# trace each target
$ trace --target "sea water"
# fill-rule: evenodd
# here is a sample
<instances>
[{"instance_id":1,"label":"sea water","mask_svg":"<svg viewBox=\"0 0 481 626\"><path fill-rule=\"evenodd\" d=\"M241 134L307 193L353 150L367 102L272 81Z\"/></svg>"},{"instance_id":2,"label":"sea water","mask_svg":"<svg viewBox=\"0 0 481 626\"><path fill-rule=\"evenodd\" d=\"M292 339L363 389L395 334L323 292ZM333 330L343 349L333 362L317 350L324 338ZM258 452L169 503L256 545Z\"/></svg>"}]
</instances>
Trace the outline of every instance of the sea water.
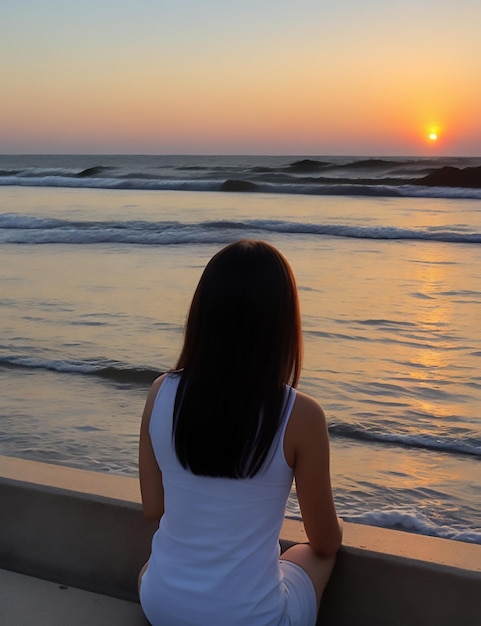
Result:
<instances>
[{"instance_id":1,"label":"sea water","mask_svg":"<svg viewBox=\"0 0 481 626\"><path fill-rule=\"evenodd\" d=\"M151 380L174 364L181 346L184 320L196 284L208 259L226 243L245 237L264 239L278 247L290 261L298 281L306 352L300 388L315 397L326 410L330 430L332 483L338 512L346 520L481 543L481 323L481 192L476 188L423 186L419 180L447 163L418 160L332 160L329 176L315 162L276 157L0 157L0 454L136 477L139 419ZM287 516L300 517L294 490L289 500ZM478 166L477 162L457 160L451 167ZM229 179L240 192L221 191Z\"/></svg>"}]
</instances>

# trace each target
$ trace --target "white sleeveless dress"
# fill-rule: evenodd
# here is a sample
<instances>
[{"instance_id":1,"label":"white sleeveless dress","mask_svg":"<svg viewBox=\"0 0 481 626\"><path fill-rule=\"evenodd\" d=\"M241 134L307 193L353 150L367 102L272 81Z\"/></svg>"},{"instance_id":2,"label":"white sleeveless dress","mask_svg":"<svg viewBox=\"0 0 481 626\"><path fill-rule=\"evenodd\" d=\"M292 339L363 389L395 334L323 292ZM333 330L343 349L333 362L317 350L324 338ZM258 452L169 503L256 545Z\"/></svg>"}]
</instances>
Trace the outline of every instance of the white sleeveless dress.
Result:
<instances>
[{"instance_id":1,"label":"white sleeveless dress","mask_svg":"<svg viewBox=\"0 0 481 626\"><path fill-rule=\"evenodd\" d=\"M183 468L176 456L172 435L173 410L180 375L169 374L160 387L153 409L150 424L150 435L155 455L163 476L165 511L152 542L152 551L148 567L142 578L140 598L144 613L153 626L221 625L238 626L279 626L283 624L315 624L316 614L315 592L310 578L298 565L279 560L279 535L293 478L293 472L286 462L283 449L284 434L295 399L295 390L287 387L283 418L266 463L252 479L232 479L198 476Z\"/></svg>"}]
</instances>

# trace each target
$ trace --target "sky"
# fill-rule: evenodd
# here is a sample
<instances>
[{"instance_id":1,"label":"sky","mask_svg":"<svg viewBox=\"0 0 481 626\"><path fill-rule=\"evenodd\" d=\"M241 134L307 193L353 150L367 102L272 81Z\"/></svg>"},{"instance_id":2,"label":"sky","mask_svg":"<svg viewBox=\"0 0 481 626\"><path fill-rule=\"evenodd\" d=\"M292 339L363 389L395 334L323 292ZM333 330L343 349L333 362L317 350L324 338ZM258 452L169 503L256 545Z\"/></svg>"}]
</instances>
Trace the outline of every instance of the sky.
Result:
<instances>
[{"instance_id":1,"label":"sky","mask_svg":"<svg viewBox=\"0 0 481 626\"><path fill-rule=\"evenodd\" d=\"M81 0L0 0L0 154L56 153L364 155L402 155L481 156L481 0L263 0Z\"/></svg>"}]
</instances>

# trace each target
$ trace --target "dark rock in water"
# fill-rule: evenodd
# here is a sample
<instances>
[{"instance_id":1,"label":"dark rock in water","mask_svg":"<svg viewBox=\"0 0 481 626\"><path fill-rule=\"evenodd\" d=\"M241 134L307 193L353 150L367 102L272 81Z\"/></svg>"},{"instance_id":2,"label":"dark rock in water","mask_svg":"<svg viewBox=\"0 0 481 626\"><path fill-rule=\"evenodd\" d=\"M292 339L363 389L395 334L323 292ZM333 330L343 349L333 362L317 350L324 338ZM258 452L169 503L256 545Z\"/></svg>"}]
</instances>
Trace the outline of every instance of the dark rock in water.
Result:
<instances>
[{"instance_id":1,"label":"dark rock in water","mask_svg":"<svg viewBox=\"0 0 481 626\"><path fill-rule=\"evenodd\" d=\"M291 164L287 167L288 170L296 172L309 172L316 171L332 164L328 162L321 161L309 159L305 159L296 161Z\"/></svg>"},{"instance_id":2,"label":"dark rock in water","mask_svg":"<svg viewBox=\"0 0 481 626\"><path fill-rule=\"evenodd\" d=\"M453 187L476 188L481 188L481 166L475 167L459 168L450 166L446 166L436 170L424 177L418 180L416 184L430 186Z\"/></svg>"},{"instance_id":3,"label":"dark rock in water","mask_svg":"<svg viewBox=\"0 0 481 626\"><path fill-rule=\"evenodd\" d=\"M398 166L401 164L400 161L395 161L383 159L368 158L370 159L365 159L359 160L346 164L342 166L343 169L354 168L352 169L363 168L372 168Z\"/></svg>"},{"instance_id":4,"label":"dark rock in water","mask_svg":"<svg viewBox=\"0 0 481 626\"><path fill-rule=\"evenodd\" d=\"M234 192L252 192L257 191L257 187L255 184L248 181L232 179L228 179L223 183L221 187L221 191Z\"/></svg>"},{"instance_id":5,"label":"dark rock in water","mask_svg":"<svg viewBox=\"0 0 481 626\"><path fill-rule=\"evenodd\" d=\"M80 172L75 176L79 177L87 177L96 175L101 173L105 170L110 168L108 168L103 166L95 166L87 168L86 169Z\"/></svg>"}]
</instances>

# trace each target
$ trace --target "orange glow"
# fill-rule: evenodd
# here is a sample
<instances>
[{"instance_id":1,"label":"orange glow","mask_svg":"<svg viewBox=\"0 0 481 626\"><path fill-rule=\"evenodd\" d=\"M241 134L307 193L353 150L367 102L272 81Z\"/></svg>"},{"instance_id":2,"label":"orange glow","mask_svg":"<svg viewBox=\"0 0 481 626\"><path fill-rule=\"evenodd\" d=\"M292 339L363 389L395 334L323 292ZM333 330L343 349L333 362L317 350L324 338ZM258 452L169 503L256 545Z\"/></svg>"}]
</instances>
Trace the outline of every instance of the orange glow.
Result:
<instances>
[{"instance_id":1,"label":"orange glow","mask_svg":"<svg viewBox=\"0 0 481 626\"><path fill-rule=\"evenodd\" d=\"M309 3L309 10L302 11L300 1L272 28L272 16L257 3L255 11L256 29L248 9L239 9L239 21L233 30L232 15L227 9L210 15L208 8L196 9L192 27L184 28L184 13L172 2L168 12L149 2L149 20L143 11L120 12L116 28L112 28L110 11L98 8L91 15L86 7L67 2L61 28L40 4L26 23L19 3L9 3L2 42L3 57L13 60L2 77L2 116L9 126L0 130L1 151L110 152L338 154L415 155L436 149L451 155L478 155L481 133L478 50L479 41L477 8L473 6L473 15L452 8L427 31L423 25L434 18L427 7L417 6L413 15L402 4L371 12L353 5L352 10L360 19L344 20L344 12L334 7L327 14L321 3ZM91 39L77 37L81 23L87 28L96 23ZM394 34L391 25L394 18L399 27ZM360 21L365 36L359 41ZM410 32L410 45L406 47L406 32Z\"/></svg>"}]
</instances>

